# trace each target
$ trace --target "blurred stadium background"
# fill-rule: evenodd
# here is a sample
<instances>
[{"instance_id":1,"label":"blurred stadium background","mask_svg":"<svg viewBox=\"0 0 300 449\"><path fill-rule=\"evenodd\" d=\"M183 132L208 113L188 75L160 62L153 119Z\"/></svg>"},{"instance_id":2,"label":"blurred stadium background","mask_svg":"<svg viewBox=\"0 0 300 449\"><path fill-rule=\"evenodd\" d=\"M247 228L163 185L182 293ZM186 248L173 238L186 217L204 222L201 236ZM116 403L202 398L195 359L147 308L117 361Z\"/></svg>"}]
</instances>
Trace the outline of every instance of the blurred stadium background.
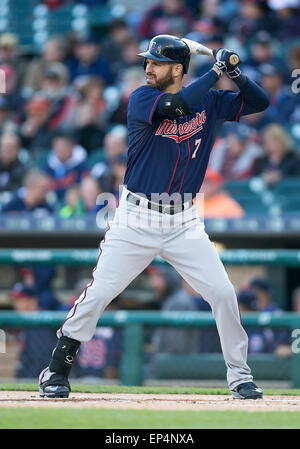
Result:
<instances>
[{"instance_id":1,"label":"blurred stadium background","mask_svg":"<svg viewBox=\"0 0 300 449\"><path fill-rule=\"evenodd\" d=\"M299 99L300 41L299 0L165 0L161 1L73 0L0 0L0 69L5 75L5 91L0 94L0 327L0 382L35 381L39 373L47 364L56 339L55 331L79 294L91 278L91 271L97 259L97 249L107 223L100 219L101 204L96 204L99 193L110 192L117 200L125 169L127 144L126 107L130 93L145 81L141 61L136 55L155 34L172 34L196 40L212 48L227 47L238 51L243 62L242 70L266 89L272 105L265 112L242 118L241 123L227 123L219 131L204 186L206 230L218 248L238 295L242 319L249 337L249 361L257 381L300 388L299 348L300 322L300 107ZM93 339L82 346L72 373L77 382L120 383L129 385L159 383L225 385L225 368L215 327L207 304L161 260L156 260L109 306ZM186 84L209 69L214 61L203 56L193 57ZM230 80L224 76L215 87L236 90Z\"/></svg>"}]
</instances>

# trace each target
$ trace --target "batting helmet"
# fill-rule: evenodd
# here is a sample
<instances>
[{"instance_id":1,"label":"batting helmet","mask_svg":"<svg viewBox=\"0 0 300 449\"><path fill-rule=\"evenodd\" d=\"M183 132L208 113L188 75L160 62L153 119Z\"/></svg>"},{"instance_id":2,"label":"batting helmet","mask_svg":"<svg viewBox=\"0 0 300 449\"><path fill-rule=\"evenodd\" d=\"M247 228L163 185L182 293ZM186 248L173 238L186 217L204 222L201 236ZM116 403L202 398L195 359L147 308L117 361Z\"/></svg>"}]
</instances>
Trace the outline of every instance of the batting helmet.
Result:
<instances>
[{"instance_id":1,"label":"batting helmet","mask_svg":"<svg viewBox=\"0 0 300 449\"><path fill-rule=\"evenodd\" d=\"M190 51L186 43L179 38L174 36L168 35L157 35L150 41L148 49L146 52L139 53L138 56L145 57L144 68L146 67L146 59L155 60L165 62L175 62L179 63L183 65L183 72L187 73L190 60Z\"/></svg>"}]
</instances>

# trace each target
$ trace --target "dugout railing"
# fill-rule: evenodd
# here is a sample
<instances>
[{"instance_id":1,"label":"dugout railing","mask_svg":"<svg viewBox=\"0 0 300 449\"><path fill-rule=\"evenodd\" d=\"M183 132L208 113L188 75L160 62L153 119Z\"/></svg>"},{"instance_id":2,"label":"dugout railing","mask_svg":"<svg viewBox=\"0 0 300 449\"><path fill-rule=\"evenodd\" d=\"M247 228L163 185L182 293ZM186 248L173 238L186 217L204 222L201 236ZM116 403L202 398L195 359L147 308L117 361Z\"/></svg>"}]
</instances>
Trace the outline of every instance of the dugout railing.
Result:
<instances>
[{"instance_id":1,"label":"dugout railing","mask_svg":"<svg viewBox=\"0 0 300 449\"><path fill-rule=\"evenodd\" d=\"M0 265L20 265L29 264L36 265L44 264L49 265L53 264L58 265L95 265L99 253L98 249L81 249L77 248L65 249L56 249L51 248L47 249L0 249ZM223 263L227 265L264 265L294 267L300 267L300 250L296 249L262 249L230 249L221 251L220 256ZM160 257L154 259L153 264L165 263Z\"/></svg>"},{"instance_id":2,"label":"dugout railing","mask_svg":"<svg viewBox=\"0 0 300 449\"><path fill-rule=\"evenodd\" d=\"M120 382L124 385L142 385L144 381L144 375L145 327L155 328L160 327L210 328L215 327L215 320L210 312L193 312L129 311L121 310L113 312L105 312L99 321L97 326L105 326L123 328L123 350L120 368ZM264 354L249 357L249 363L256 378L262 377L259 373L267 369L271 378L275 380L279 380L276 374L278 366L284 369L284 379L290 380L292 388L300 388L300 315L290 312L283 312L275 314L265 312L260 314L254 313L242 315L243 326L279 328L284 327L290 329L291 341L291 357L282 358L272 354ZM181 378L183 366L186 374L189 366L193 367L194 376L198 372L198 378L225 379L225 365L222 354L211 354L175 355L161 354L159 371L165 370L165 377ZM66 316L66 312L55 312L43 311L20 313L13 311L0 311L0 328L4 329L15 328L44 327L59 328ZM263 377L267 377L265 371Z\"/></svg>"}]
</instances>

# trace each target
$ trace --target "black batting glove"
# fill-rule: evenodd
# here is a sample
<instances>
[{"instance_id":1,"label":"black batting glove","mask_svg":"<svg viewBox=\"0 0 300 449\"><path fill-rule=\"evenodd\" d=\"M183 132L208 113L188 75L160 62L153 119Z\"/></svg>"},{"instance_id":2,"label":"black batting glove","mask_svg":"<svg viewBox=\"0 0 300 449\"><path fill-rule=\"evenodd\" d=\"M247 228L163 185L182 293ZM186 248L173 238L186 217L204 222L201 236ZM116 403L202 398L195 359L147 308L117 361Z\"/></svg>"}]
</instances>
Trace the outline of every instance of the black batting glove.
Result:
<instances>
[{"instance_id":1,"label":"black batting glove","mask_svg":"<svg viewBox=\"0 0 300 449\"><path fill-rule=\"evenodd\" d=\"M222 61L216 61L214 65L214 67L215 67L222 73L220 74L224 74L226 71L226 66L224 62Z\"/></svg>"},{"instance_id":2,"label":"black batting glove","mask_svg":"<svg viewBox=\"0 0 300 449\"><path fill-rule=\"evenodd\" d=\"M235 78L241 74L240 70L237 65L232 65L229 61L230 56L232 55L236 55L236 53L227 49L223 48L219 48L218 50L213 50L213 55L216 61L215 65L217 65L218 63L218 67L222 72L222 73L226 72L230 78ZM222 67L226 66L225 67L225 70L220 68L218 62L219 64L220 62Z\"/></svg>"},{"instance_id":3,"label":"black batting glove","mask_svg":"<svg viewBox=\"0 0 300 449\"><path fill-rule=\"evenodd\" d=\"M229 72L227 72L227 74L229 77L229 78L233 79L238 77L241 73L241 71L237 65L236 67L233 71Z\"/></svg>"}]
</instances>

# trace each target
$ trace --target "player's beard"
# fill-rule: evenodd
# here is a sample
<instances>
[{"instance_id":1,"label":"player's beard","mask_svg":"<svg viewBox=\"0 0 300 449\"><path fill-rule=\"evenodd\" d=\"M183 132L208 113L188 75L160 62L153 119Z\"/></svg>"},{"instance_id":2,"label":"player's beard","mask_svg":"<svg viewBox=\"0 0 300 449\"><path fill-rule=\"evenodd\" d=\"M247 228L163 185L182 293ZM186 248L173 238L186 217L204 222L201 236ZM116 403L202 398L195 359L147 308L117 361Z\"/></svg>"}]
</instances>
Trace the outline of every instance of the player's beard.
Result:
<instances>
[{"instance_id":1,"label":"player's beard","mask_svg":"<svg viewBox=\"0 0 300 449\"><path fill-rule=\"evenodd\" d=\"M169 67L168 73L162 78L158 80L155 78L154 84L157 89L163 91L169 87L170 85L174 84L174 78L172 74L172 67Z\"/></svg>"}]
</instances>

